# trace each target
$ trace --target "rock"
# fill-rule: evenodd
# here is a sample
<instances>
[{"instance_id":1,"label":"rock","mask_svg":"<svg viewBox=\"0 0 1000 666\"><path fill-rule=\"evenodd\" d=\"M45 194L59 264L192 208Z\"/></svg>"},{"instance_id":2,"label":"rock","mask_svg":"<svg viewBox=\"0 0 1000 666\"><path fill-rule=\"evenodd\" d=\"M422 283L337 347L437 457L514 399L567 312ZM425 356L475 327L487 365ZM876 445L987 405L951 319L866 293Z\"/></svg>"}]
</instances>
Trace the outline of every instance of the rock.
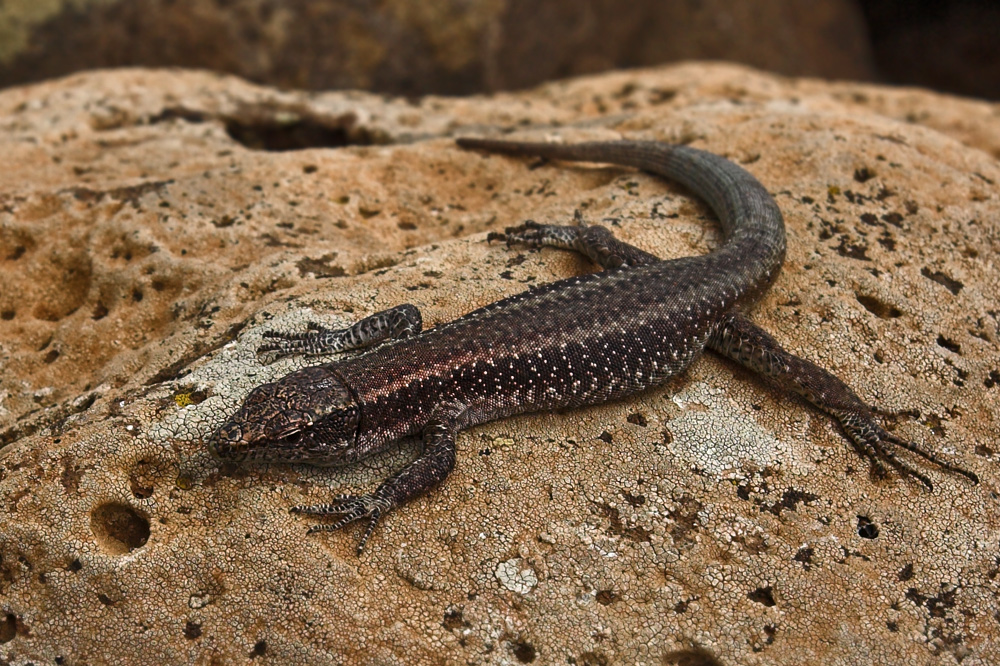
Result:
<instances>
[{"instance_id":1,"label":"rock","mask_svg":"<svg viewBox=\"0 0 1000 666\"><path fill-rule=\"evenodd\" d=\"M875 73L862 12L852 0L759 0L751 4L735 0L702 0L698 2L537 0L437 0L433 2L383 2L371 0L340 2L232 0L208 3L198 0L86 0L43 2L19 1L0 4L0 86L29 82L85 69L121 66L176 66L223 71L284 88L360 88L395 94L461 94L531 86L548 79L688 59L734 60L783 73L849 79L874 79Z\"/></svg>"},{"instance_id":2,"label":"rock","mask_svg":"<svg viewBox=\"0 0 1000 666\"><path fill-rule=\"evenodd\" d=\"M132 70L91 73L0 93L0 409L0 658L10 663L232 663L263 656L276 663L670 663L688 654L734 664L995 663L998 659L996 545L1000 537L995 434L1000 428L998 215L996 146L974 139L998 135L996 107L919 91L785 79L728 65L686 65L549 84L535 91L487 98L398 100L362 94L280 92L204 73ZM441 488L387 516L360 558L354 555L357 529L311 537L289 507L372 486L416 451L409 441L353 469L220 464L209 457L203 441L252 387L317 359L290 359L263 366L253 353L265 329L301 330L310 320L339 326L391 305L414 302L432 326L532 285L591 269L575 255L486 245L485 232L526 218L563 220L579 208L589 220L615 219L620 236L667 258L705 252L719 240L709 211L679 187L619 167L543 164L457 150L450 136L512 130L527 138L645 138L687 142L741 162L774 193L789 226L786 268L751 316L792 350L834 371L880 408L890 429L978 472L978 487L927 465L934 493L895 478L876 482L828 418L709 354L684 377L625 402L495 422L461 434L457 470Z\"/></svg>"}]
</instances>

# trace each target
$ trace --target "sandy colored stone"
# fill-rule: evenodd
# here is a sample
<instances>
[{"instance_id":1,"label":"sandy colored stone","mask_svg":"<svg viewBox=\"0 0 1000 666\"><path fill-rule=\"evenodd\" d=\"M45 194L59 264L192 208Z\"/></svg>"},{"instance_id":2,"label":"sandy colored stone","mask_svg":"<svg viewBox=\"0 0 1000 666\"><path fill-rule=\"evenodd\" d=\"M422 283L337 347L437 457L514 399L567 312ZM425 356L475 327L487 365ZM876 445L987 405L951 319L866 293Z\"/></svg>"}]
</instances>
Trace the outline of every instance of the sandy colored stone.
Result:
<instances>
[{"instance_id":1,"label":"sandy colored stone","mask_svg":"<svg viewBox=\"0 0 1000 666\"><path fill-rule=\"evenodd\" d=\"M1000 427L1000 282L996 147L974 139L999 134L997 107L916 91L785 79L731 66L690 65L574 80L497 98L395 100L354 93L315 95L275 91L208 74L133 70L89 74L0 93L0 499L0 658L12 663L199 663L490 664L658 664L684 650L706 650L724 664L990 664L1000 659L996 434ZM589 220L616 219L619 236L667 258L705 252L719 241L709 211L680 188L621 168L534 163L459 151L447 136L510 129L524 137L643 138L682 141L728 156L752 171L775 196L789 224L786 268L751 316L794 351L836 372L882 409L895 432L941 451L981 475L979 487L929 467L934 493L895 479L875 483L829 419L711 355L666 386L615 404L500 421L461 434L457 470L441 488L386 517L362 558L355 557L356 530L309 538L289 507L372 486L416 451L409 441L353 469L221 465L208 456L203 441L253 386L315 360L289 359L263 366L253 353L265 329L300 330L310 321L340 326L393 304L412 302L431 326L534 284L590 270L577 256L487 246L484 232L527 218L563 220L579 208ZM345 146L277 152L246 147L324 139L337 136Z\"/></svg>"}]
</instances>

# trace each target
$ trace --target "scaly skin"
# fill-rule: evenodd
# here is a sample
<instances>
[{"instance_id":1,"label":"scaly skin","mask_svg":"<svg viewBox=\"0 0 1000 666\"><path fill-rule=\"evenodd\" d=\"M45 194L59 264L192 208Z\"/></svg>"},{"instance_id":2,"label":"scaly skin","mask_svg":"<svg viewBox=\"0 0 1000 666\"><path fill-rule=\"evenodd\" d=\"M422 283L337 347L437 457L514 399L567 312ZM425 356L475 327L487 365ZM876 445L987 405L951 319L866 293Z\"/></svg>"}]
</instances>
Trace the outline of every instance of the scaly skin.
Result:
<instances>
[{"instance_id":1,"label":"scaly skin","mask_svg":"<svg viewBox=\"0 0 1000 666\"><path fill-rule=\"evenodd\" d=\"M297 513L340 515L336 522L309 531L335 530L363 517L369 520L357 550L361 551L381 516L445 480L455 464L455 437L461 429L523 412L582 406L617 399L662 383L683 371L708 347L766 376L832 415L876 474L885 475L887 466L932 488L930 478L896 456L894 449L904 448L977 483L976 475L890 434L877 423L870 408L834 375L788 352L740 313L768 287L781 267L786 247L782 216L771 196L751 174L724 158L684 146L629 141L567 145L459 139L463 148L575 161L607 162L646 170L681 183L709 204L723 227L724 243L707 255L665 261L618 240L604 227L542 225L530 221L489 238L579 251L607 270L550 283L481 308L445 325L421 333L420 312L408 303L371 316L344 330L319 329L296 335L268 334L274 341L258 351L272 354L326 353L383 344L365 354L300 370L252 391L236 414L211 437L209 448L222 459L346 465L379 451L402 437L421 434L425 446L419 457L366 496L338 496L332 504L292 508Z\"/></svg>"}]
</instances>

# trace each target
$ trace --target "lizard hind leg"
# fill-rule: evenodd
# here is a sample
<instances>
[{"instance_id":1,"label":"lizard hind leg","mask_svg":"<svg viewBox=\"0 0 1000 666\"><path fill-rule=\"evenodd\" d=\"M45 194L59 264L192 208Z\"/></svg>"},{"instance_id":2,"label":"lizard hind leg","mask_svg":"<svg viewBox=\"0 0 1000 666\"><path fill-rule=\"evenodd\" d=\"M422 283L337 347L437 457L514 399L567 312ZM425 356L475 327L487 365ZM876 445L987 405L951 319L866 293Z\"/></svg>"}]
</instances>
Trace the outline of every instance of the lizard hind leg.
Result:
<instances>
[{"instance_id":1,"label":"lizard hind leg","mask_svg":"<svg viewBox=\"0 0 1000 666\"><path fill-rule=\"evenodd\" d=\"M842 381L831 373L808 361L788 352L771 336L737 312L729 312L716 326L708 342L708 347L769 378L780 386L801 396L836 419L860 456L868 460L875 476L885 476L887 467L895 469L901 476L916 479L929 490L934 489L930 479L923 473L897 456L896 451L906 449L945 470L965 477L975 483L980 482L976 474L956 464L943 460L935 454L886 431L876 420L872 409Z\"/></svg>"},{"instance_id":2,"label":"lizard hind leg","mask_svg":"<svg viewBox=\"0 0 1000 666\"><path fill-rule=\"evenodd\" d=\"M503 233L491 232L486 240L503 240L509 245L519 243L534 247L549 246L578 252L588 257L595 263L605 269L611 269L627 266L632 267L659 261L658 257L617 239L609 229L600 225L587 226L583 220L579 210L574 213L575 225L540 224L531 219L519 226L506 228Z\"/></svg>"}]
</instances>

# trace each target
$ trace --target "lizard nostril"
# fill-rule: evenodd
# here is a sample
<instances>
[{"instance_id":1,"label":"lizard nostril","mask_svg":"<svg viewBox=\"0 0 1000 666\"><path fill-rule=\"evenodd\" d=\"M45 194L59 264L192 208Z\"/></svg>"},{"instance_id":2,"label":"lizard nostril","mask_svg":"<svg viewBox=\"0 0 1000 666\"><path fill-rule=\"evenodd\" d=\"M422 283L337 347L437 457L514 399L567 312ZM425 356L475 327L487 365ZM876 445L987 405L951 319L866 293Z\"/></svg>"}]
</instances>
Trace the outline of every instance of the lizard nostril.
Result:
<instances>
[{"instance_id":1,"label":"lizard nostril","mask_svg":"<svg viewBox=\"0 0 1000 666\"><path fill-rule=\"evenodd\" d=\"M212 456L216 458L221 458L225 456L233 450L233 446L241 440L243 435L241 427L235 423L230 423L223 426L208 440L207 445L209 451Z\"/></svg>"}]
</instances>

